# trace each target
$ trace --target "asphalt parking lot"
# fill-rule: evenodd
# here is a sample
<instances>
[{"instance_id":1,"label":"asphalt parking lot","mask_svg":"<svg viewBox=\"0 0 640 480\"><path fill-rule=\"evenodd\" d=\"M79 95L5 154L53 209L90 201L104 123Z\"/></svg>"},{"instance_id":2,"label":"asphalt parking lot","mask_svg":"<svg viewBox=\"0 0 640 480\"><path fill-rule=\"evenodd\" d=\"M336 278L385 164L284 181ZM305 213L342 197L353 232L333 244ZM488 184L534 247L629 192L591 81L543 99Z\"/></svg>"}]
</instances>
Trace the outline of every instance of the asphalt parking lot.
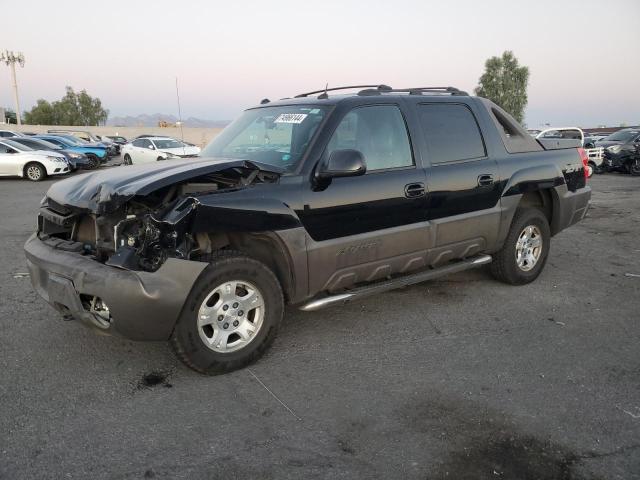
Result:
<instances>
[{"instance_id":1,"label":"asphalt parking lot","mask_svg":"<svg viewBox=\"0 0 640 480\"><path fill-rule=\"evenodd\" d=\"M217 377L204 377L181 366L164 343L139 343L97 335L75 322L64 322L32 291L21 247L34 228L39 201L53 180L37 183L16 179L0 179L0 299L0 479L63 478L168 478L209 479L255 478L564 479L640 479L640 179L616 173L592 177L592 208L584 221L554 238L547 268L535 283L520 288L498 284L482 269L391 292L351 305L308 314L290 308L275 346L260 362L248 369Z\"/></svg>"}]
</instances>

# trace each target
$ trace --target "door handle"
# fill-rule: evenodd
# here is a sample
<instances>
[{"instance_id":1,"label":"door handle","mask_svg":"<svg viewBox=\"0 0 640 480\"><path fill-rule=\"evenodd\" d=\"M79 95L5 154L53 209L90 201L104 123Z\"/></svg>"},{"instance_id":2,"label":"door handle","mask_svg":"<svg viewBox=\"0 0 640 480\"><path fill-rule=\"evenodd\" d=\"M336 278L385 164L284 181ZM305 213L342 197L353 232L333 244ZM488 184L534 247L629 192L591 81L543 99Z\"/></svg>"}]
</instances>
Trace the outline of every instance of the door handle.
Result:
<instances>
[{"instance_id":1,"label":"door handle","mask_svg":"<svg viewBox=\"0 0 640 480\"><path fill-rule=\"evenodd\" d=\"M405 196L408 198L415 198L419 197L424 196L426 192L424 183L413 183L405 185Z\"/></svg>"},{"instance_id":2,"label":"door handle","mask_svg":"<svg viewBox=\"0 0 640 480\"><path fill-rule=\"evenodd\" d=\"M478 176L477 184L482 187L483 186L488 186L493 184L494 182L493 175L489 174L485 174Z\"/></svg>"}]
</instances>

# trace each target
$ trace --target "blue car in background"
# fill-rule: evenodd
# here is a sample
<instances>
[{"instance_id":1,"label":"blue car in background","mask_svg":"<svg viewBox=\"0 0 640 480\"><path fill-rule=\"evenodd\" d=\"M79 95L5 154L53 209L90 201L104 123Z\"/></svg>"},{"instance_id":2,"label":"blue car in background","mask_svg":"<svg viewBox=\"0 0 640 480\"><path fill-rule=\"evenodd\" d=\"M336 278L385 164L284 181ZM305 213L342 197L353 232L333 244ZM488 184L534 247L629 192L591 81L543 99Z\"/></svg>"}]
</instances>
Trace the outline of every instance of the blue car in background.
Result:
<instances>
[{"instance_id":1,"label":"blue car in background","mask_svg":"<svg viewBox=\"0 0 640 480\"><path fill-rule=\"evenodd\" d=\"M98 168L100 165L108 160L108 151L106 146L95 146L93 145L80 143L78 140L71 136L61 135L38 135L32 138L41 139L60 146L65 149L86 155L89 162L89 168Z\"/></svg>"}]
</instances>

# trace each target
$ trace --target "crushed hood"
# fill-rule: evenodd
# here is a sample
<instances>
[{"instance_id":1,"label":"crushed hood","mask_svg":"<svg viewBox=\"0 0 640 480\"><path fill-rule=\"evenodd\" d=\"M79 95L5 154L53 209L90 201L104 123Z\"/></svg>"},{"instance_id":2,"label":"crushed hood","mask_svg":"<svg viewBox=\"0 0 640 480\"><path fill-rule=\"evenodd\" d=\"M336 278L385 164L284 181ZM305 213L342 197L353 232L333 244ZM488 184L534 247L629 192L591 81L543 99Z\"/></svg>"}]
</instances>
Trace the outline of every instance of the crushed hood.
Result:
<instances>
[{"instance_id":1,"label":"crushed hood","mask_svg":"<svg viewBox=\"0 0 640 480\"><path fill-rule=\"evenodd\" d=\"M232 168L258 169L264 171L281 174L284 170L274 166L246 160L207 158L201 158L194 160L170 160L146 164L108 168L94 173L80 174L68 179L57 182L51 186L47 193L47 197L58 204L76 209L90 211L97 214L107 213L115 210L135 196L143 196L164 187L194 178Z\"/></svg>"}]
</instances>

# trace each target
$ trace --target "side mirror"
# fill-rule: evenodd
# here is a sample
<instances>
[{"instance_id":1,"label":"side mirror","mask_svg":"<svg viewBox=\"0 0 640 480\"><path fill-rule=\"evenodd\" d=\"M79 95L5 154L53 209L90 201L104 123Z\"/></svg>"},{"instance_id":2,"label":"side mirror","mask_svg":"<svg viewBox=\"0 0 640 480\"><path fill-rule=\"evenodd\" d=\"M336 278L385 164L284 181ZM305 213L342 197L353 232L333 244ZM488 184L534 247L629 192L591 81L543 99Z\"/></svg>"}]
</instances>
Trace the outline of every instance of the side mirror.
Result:
<instances>
[{"instance_id":1,"label":"side mirror","mask_svg":"<svg viewBox=\"0 0 640 480\"><path fill-rule=\"evenodd\" d=\"M327 180L333 178L359 176L366 174L366 165L364 157L360 151L351 149L341 149L332 151L326 163L320 167L316 175L317 179Z\"/></svg>"},{"instance_id":2,"label":"side mirror","mask_svg":"<svg viewBox=\"0 0 640 480\"><path fill-rule=\"evenodd\" d=\"M148 148L152 150L155 150L155 147L152 145L148 145Z\"/></svg>"}]
</instances>

